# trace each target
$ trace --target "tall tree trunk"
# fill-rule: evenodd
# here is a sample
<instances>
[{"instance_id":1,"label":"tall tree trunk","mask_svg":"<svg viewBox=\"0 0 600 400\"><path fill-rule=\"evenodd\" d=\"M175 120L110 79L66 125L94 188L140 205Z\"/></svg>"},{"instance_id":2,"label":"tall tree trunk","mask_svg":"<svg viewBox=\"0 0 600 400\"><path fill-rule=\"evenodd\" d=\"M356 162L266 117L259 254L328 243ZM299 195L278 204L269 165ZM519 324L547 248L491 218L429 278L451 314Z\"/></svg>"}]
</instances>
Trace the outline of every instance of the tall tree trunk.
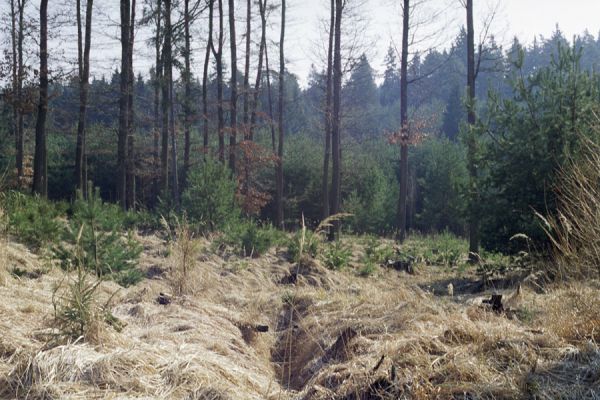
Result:
<instances>
[{"instance_id":1,"label":"tall tree trunk","mask_svg":"<svg viewBox=\"0 0 600 400\"><path fill-rule=\"evenodd\" d=\"M191 141L190 134L192 118L191 97L191 74L190 59L191 55L190 38L190 19L189 0L184 0L184 39L185 43L184 54L184 71L183 76L185 93L184 98L184 158L182 176L183 185L185 186L187 180L187 176L190 166L190 159Z\"/></svg>"},{"instance_id":2,"label":"tall tree trunk","mask_svg":"<svg viewBox=\"0 0 600 400\"><path fill-rule=\"evenodd\" d=\"M48 196L48 183L46 129L46 122L48 103L48 63L47 40L47 25L48 21L47 12L48 0L40 0L40 73L39 71L40 80L38 112L36 124L36 133L34 163L33 192L45 198Z\"/></svg>"},{"instance_id":3,"label":"tall tree trunk","mask_svg":"<svg viewBox=\"0 0 600 400\"><path fill-rule=\"evenodd\" d=\"M135 31L135 18L136 0L131 0L131 8L129 29L130 27L129 42L128 63L127 67L128 73L127 125L127 159L126 163L127 169L126 183L127 193L127 208L132 210L135 206L136 192L135 175L136 173L135 168L136 160L134 143L135 138L134 90L133 51L134 47Z\"/></svg>"},{"instance_id":4,"label":"tall tree trunk","mask_svg":"<svg viewBox=\"0 0 600 400\"><path fill-rule=\"evenodd\" d=\"M284 106L285 84L285 69L284 46L285 33L286 11L286 0L281 0L281 21L280 42L279 47L280 53L279 64L279 87L278 110L278 128L279 132L278 143L276 181L276 200L277 216L276 220L278 228L284 229L283 190L283 159L284 137Z\"/></svg>"},{"instance_id":5,"label":"tall tree trunk","mask_svg":"<svg viewBox=\"0 0 600 400\"><path fill-rule=\"evenodd\" d=\"M467 143L468 161L468 168L470 183L470 206L468 230L469 230L469 258L471 262L476 262L478 258L479 248L479 237L478 214L476 211L478 201L477 178L477 169L475 160L477 149L477 145L474 130L476 121L475 104L475 84L476 78L475 63L474 40L473 7L473 0L466 0L467 26L467 91L468 99L467 122L469 127L469 131Z\"/></svg>"},{"instance_id":6,"label":"tall tree trunk","mask_svg":"<svg viewBox=\"0 0 600 400\"><path fill-rule=\"evenodd\" d=\"M26 3L26 0L17 0L18 10L18 20L19 18L17 37L17 54L18 52L17 68L18 72L17 77L17 97L18 105L17 128L18 139L17 140L17 161L18 165L21 165L21 181L18 183L22 184L22 179L24 175L24 170L23 166L24 160L24 126L23 103L23 90L24 68L23 53L24 31L25 27L24 20L24 11Z\"/></svg>"},{"instance_id":7,"label":"tall tree trunk","mask_svg":"<svg viewBox=\"0 0 600 400\"><path fill-rule=\"evenodd\" d=\"M342 73L341 50L341 23L343 7L343 0L335 0L335 17L334 40L333 75L333 106L332 129L332 182L331 205L331 214L334 215L340 213L341 195L341 144L340 135L341 113L341 93ZM339 235L340 225L336 220L330 234L330 240L334 239Z\"/></svg>"},{"instance_id":8,"label":"tall tree trunk","mask_svg":"<svg viewBox=\"0 0 600 400\"><path fill-rule=\"evenodd\" d=\"M218 125L218 140L219 142L218 146L219 160L224 163L225 157L224 126L223 97L223 67L222 63L223 41L223 9L222 0L218 0L219 26L217 51L212 47L214 58L215 56L217 71L217 103Z\"/></svg>"},{"instance_id":9,"label":"tall tree trunk","mask_svg":"<svg viewBox=\"0 0 600 400\"><path fill-rule=\"evenodd\" d=\"M259 48L259 54L257 72L254 89L251 108L250 122L248 137L249 140L253 140L254 134L254 128L256 121L257 114L256 112L262 79L263 61L266 42L266 12L267 0L259 0L259 9L261 20L261 38Z\"/></svg>"},{"instance_id":10,"label":"tall tree trunk","mask_svg":"<svg viewBox=\"0 0 600 400\"><path fill-rule=\"evenodd\" d=\"M275 133L274 114L273 109L272 94L270 76L270 72L268 54L268 50L266 44L266 37L265 39L265 47L264 49L266 74L267 90L268 99L269 117L269 122L271 133L271 138L272 150L273 154L277 154L276 139Z\"/></svg>"},{"instance_id":11,"label":"tall tree trunk","mask_svg":"<svg viewBox=\"0 0 600 400\"><path fill-rule=\"evenodd\" d=\"M12 66L11 70L12 74L12 118L12 128L15 139L15 165L17 180L20 187L20 182L23 176L23 155L20 146L21 141L19 135L18 123L19 119L19 103L17 95L18 91L18 66L17 43L17 11L15 5L15 0L11 0L10 4L11 24Z\"/></svg>"},{"instance_id":12,"label":"tall tree trunk","mask_svg":"<svg viewBox=\"0 0 600 400\"><path fill-rule=\"evenodd\" d=\"M405 240L407 228L407 203L408 171L408 145L409 137L408 112L408 60L410 4L410 0L403 0L403 31L402 36L400 90L401 121L400 142L401 151L400 152L400 185L397 215L397 239L401 242Z\"/></svg>"},{"instance_id":13,"label":"tall tree trunk","mask_svg":"<svg viewBox=\"0 0 600 400\"><path fill-rule=\"evenodd\" d=\"M161 125L160 102L160 98L163 70L161 58L161 51L160 38L162 14L162 0L157 0L156 23L155 46L155 71L154 94L154 149L153 154L154 160L154 164L157 168L160 163L160 139ZM154 197L159 196L160 186L160 178L156 177L154 180L153 187ZM159 175L162 174L162 168L161 171Z\"/></svg>"},{"instance_id":14,"label":"tall tree trunk","mask_svg":"<svg viewBox=\"0 0 600 400\"><path fill-rule=\"evenodd\" d=\"M234 0L229 0L229 15L230 37L231 67L231 88L230 111L230 130L229 153L229 166L232 172L235 173L236 144L237 128L237 42L235 24L235 4Z\"/></svg>"},{"instance_id":15,"label":"tall tree trunk","mask_svg":"<svg viewBox=\"0 0 600 400\"><path fill-rule=\"evenodd\" d=\"M244 89L243 98L243 124L244 140L248 140L249 136L249 131L248 127L249 119L249 107L250 83L249 79L250 69L251 35L251 6L252 0L247 0L246 9L246 26L245 57L244 80L243 85Z\"/></svg>"},{"instance_id":16,"label":"tall tree trunk","mask_svg":"<svg viewBox=\"0 0 600 400\"><path fill-rule=\"evenodd\" d=\"M86 126L87 101L89 86L90 62L91 37L92 25L93 0L87 0L86 5L85 28L85 39L83 38L82 29L81 7L80 0L77 0L78 49L79 79L79 93L80 97L78 127L77 132L76 162L75 167L76 181L77 187L85 197L86 193L86 177L85 173L86 153L86 134L85 130Z\"/></svg>"},{"instance_id":17,"label":"tall tree trunk","mask_svg":"<svg viewBox=\"0 0 600 400\"><path fill-rule=\"evenodd\" d=\"M173 30L171 20L172 3L171 0L165 0L165 39L164 43L163 56L166 93L163 92L164 95L163 116L166 120L168 134L171 138L171 177L170 181L172 198L177 206L179 203L179 189L178 180L177 157L177 145L175 125L173 81L173 63L172 52Z\"/></svg>"},{"instance_id":18,"label":"tall tree trunk","mask_svg":"<svg viewBox=\"0 0 600 400\"><path fill-rule=\"evenodd\" d=\"M203 74L202 92L203 114L203 127L204 131L203 138L203 151L205 156L208 155L209 137L209 121L210 121L208 113L208 77L210 57L211 48L213 47L213 24L214 4L214 0L208 0L209 14L209 33L206 50L204 63Z\"/></svg>"},{"instance_id":19,"label":"tall tree trunk","mask_svg":"<svg viewBox=\"0 0 600 400\"><path fill-rule=\"evenodd\" d=\"M121 61L120 84L119 111L118 150L118 175L117 180L118 184L117 189L120 204L123 209L127 209L127 148L128 126L128 101L129 97L128 93L129 81L129 56L130 30L129 26L130 22L130 0L120 0L120 7L121 33Z\"/></svg>"},{"instance_id":20,"label":"tall tree trunk","mask_svg":"<svg viewBox=\"0 0 600 400\"><path fill-rule=\"evenodd\" d=\"M330 19L328 45L327 61L326 82L325 115L325 132L324 136L325 140L322 185L322 220L326 219L329 215L330 206L329 201L329 169L331 149L332 101L333 79L332 80L333 62L333 49L335 22L335 0L331 0L330 11Z\"/></svg>"}]
</instances>

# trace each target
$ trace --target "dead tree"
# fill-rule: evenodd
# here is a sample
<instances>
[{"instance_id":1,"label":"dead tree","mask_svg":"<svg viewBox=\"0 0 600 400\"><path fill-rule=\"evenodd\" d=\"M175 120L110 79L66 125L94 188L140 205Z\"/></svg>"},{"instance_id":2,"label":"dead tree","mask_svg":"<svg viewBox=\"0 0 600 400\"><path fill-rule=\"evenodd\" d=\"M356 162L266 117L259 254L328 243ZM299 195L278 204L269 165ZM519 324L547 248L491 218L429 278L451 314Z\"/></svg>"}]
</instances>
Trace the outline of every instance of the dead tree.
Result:
<instances>
[{"instance_id":1,"label":"dead tree","mask_svg":"<svg viewBox=\"0 0 600 400\"><path fill-rule=\"evenodd\" d=\"M48 179L47 156L47 142L46 121L48 105L48 49L47 45L48 33L47 29L48 23L48 14L47 12L48 0L40 0L40 61L39 82L40 80L39 95L38 112L35 131L34 173L33 178L33 193L37 194L45 198L48 196Z\"/></svg>"}]
</instances>

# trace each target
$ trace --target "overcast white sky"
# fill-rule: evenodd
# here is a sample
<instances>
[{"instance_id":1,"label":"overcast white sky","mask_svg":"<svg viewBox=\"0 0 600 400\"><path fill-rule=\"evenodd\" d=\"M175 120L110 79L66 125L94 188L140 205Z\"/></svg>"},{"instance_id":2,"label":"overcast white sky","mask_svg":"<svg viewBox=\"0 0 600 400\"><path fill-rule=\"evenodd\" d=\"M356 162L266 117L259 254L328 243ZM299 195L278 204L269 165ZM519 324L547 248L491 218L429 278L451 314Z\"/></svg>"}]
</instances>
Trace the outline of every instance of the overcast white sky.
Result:
<instances>
[{"instance_id":1,"label":"overcast white sky","mask_svg":"<svg viewBox=\"0 0 600 400\"><path fill-rule=\"evenodd\" d=\"M500 2L499 10L492 30L501 44L509 43L514 35L524 42L530 43L535 35L550 36L558 23L567 38L587 30L596 36L600 30L600 0L474 0L476 30L481 28L483 18L488 15L491 5ZM285 47L288 69L299 76L303 84L306 80L311 64L320 64L324 36L322 20L327 18L330 0L288 0L288 27ZM361 28L361 35L368 45L366 50L373 67L380 73L387 49L391 42L400 43L401 10L399 4L401 0L349 0L366 2L361 12L365 20ZM118 41L118 0L98 0L94 2L95 12L95 22L93 40L92 59L94 75L108 74L119 65L120 47ZM429 10L444 10L443 20L438 23L444 26L444 38L439 42L447 46L464 23L464 12L458 0L429 0ZM152 34L146 29L139 31L136 39L135 58L136 73L146 74L153 61L153 51L144 40ZM199 74L202 68L205 42L206 20L202 19L196 23L193 48L195 73ZM76 39L72 36L54 43L56 54L63 53L65 57L74 59L76 54ZM241 35L244 31L245 1L238 0L238 35L242 41ZM271 17L270 40L277 41L279 16L276 11ZM273 61L276 57L276 49L272 48L270 56ZM72 19L67 22L71 27L65 29L73 34ZM243 45L238 51L241 60L243 56ZM142 15L141 8L142 0L137 0L141 4L137 14ZM6 5L3 1L0 9L6 10ZM270 0L273 5L279 0ZM62 3L62 0L50 0L56 2ZM423 44L424 49L431 46ZM34 5L38 2L31 0Z\"/></svg>"}]
</instances>

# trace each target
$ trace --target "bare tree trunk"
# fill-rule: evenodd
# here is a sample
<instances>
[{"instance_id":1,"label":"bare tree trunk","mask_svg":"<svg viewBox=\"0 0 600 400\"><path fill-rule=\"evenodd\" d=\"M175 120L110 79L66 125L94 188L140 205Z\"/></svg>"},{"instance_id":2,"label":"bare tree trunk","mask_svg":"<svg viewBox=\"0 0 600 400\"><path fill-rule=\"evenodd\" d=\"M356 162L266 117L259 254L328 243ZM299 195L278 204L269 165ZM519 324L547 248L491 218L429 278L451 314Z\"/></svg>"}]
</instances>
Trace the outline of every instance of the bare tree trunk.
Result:
<instances>
[{"instance_id":1,"label":"bare tree trunk","mask_svg":"<svg viewBox=\"0 0 600 400\"><path fill-rule=\"evenodd\" d=\"M400 157L400 186L397 216L398 220L397 238L401 243L406 237L407 226L406 222L407 210L408 164L408 141L409 137L408 114L408 58L409 36L410 0L403 0L403 27L401 57L401 65L400 102L401 108L400 112L401 120L400 145L401 146Z\"/></svg>"},{"instance_id":2,"label":"bare tree trunk","mask_svg":"<svg viewBox=\"0 0 600 400\"><path fill-rule=\"evenodd\" d=\"M330 19L328 45L327 64L325 114L325 139L323 172L322 185L322 219L326 219L329 215L330 206L329 201L329 170L331 147L332 104L332 97L333 83L332 79L333 61L333 47L335 23L335 0L331 0L330 11Z\"/></svg>"},{"instance_id":3,"label":"bare tree trunk","mask_svg":"<svg viewBox=\"0 0 600 400\"><path fill-rule=\"evenodd\" d=\"M335 0L335 17L334 40L333 77L333 107L332 130L332 184L331 207L331 214L334 215L340 213L341 195L341 144L340 135L341 113L341 93L342 73L341 50L341 23L343 7L343 0ZM330 240L334 240L339 235L340 225L336 220L330 234Z\"/></svg>"},{"instance_id":4,"label":"bare tree trunk","mask_svg":"<svg viewBox=\"0 0 600 400\"><path fill-rule=\"evenodd\" d=\"M25 27L24 20L24 9L26 4L26 0L17 0L18 10L18 20L19 18L17 37L17 54L18 52L17 68L18 72L17 77L17 99L18 105L17 128L17 132L18 136L16 146L17 144L17 164L21 166L20 182L18 183L22 184L22 179L24 175L23 162L24 164L24 127L23 104L23 90L24 68L23 53L24 31Z\"/></svg>"},{"instance_id":5,"label":"bare tree trunk","mask_svg":"<svg viewBox=\"0 0 600 400\"><path fill-rule=\"evenodd\" d=\"M285 84L285 69L284 46L285 33L286 11L286 0L281 0L281 26L279 50L280 50L279 87L278 112L278 128L279 132L278 145L278 153L276 177L276 200L277 216L276 220L278 229L284 229L283 190L283 158L284 136L284 106Z\"/></svg>"},{"instance_id":6,"label":"bare tree trunk","mask_svg":"<svg viewBox=\"0 0 600 400\"><path fill-rule=\"evenodd\" d=\"M179 203L179 192L177 162L177 146L175 125L174 104L173 81L173 63L172 52L173 30L171 22L171 15L172 5L171 0L164 0L165 6L165 35L163 53L163 57L165 76L165 83L166 93L163 91L163 117L167 123L167 133L171 138L171 197L177 206ZM168 145L168 135L167 137L167 147Z\"/></svg>"},{"instance_id":7,"label":"bare tree trunk","mask_svg":"<svg viewBox=\"0 0 600 400\"><path fill-rule=\"evenodd\" d=\"M158 166L160 162L160 137L161 125L160 102L160 92L162 80L162 68L160 38L162 14L162 0L157 0L156 23L155 48L155 71L154 94L154 149L153 153L154 161L154 165ZM157 197L160 189L160 180L157 176L154 180L154 196Z\"/></svg>"},{"instance_id":8,"label":"bare tree trunk","mask_svg":"<svg viewBox=\"0 0 600 400\"><path fill-rule=\"evenodd\" d=\"M48 63L47 40L47 25L48 21L47 12L48 0L40 0L40 80L38 112L36 124L36 133L34 163L33 192L45 198L48 196L48 183L46 129L46 122L48 103Z\"/></svg>"},{"instance_id":9,"label":"bare tree trunk","mask_svg":"<svg viewBox=\"0 0 600 400\"><path fill-rule=\"evenodd\" d=\"M210 120L208 114L208 87L207 89L208 81L208 71L210 59L210 52L213 45L213 22L214 4L214 0L208 0L209 14L209 35L206 49L203 72L203 77L202 92L204 132L203 139L203 144L204 156L208 155L209 137L209 122Z\"/></svg>"},{"instance_id":10,"label":"bare tree trunk","mask_svg":"<svg viewBox=\"0 0 600 400\"><path fill-rule=\"evenodd\" d=\"M85 29L85 40L82 36L82 24L80 0L77 0L78 49L79 79L80 98L78 127L77 134L76 163L75 167L77 188L81 191L84 196L86 195L86 187L87 185L85 172L86 150L86 134L85 130L89 84L90 64L91 35L92 25L93 0L87 0L86 6Z\"/></svg>"},{"instance_id":11,"label":"bare tree trunk","mask_svg":"<svg viewBox=\"0 0 600 400\"><path fill-rule=\"evenodd\" d=\"M16 152L15 161L15 166L17 177L17 181L20 187L20 182L23 176L23 155L20 147L21 141L19 135L18 123L19 117L19 100L17 95L18 91L18 67L17 44L17 11L15 7L15 0L11 0L10 3L11 25L12 65L12 113L13 115L12 128L15 139L15 148Z\"/></svg>"},{"instance_id":12,"label":"bare tree trunk","mask_svg":"<svg viewBox=\"0 0 600 400\"><path fill-rule=\"evenodd\" d=\"M135 18L136 0L131 0L131 5L130 22L129 26L130 30L129 39L128 66L128 95L127 106L128 110L127 115L127 155L126 159L127 173L126 179L127 197L127 208L131 209L135 208L136 190L135 177L136 173L135 168L136 160L134 143L135 145L134 100L134 82L133 59L133 54L135 34Z\"/></svg>"},{"instance_id":13,"label":"bare tree trunk","mask_svg":"<svg viewBox=\"0 0 600 400\"><path fill-rule=\"evenodd\" d=\"M271 85L270 78L270 72L268 54L268 50L266 44L266 37L265 39L265 46L264 51L265 59L267 90L268 97L269 119L269 123L271 131L271 138L272 150L273 154L277 154L276 141L275 131L274 118L273 107Z\"/></svg>"},{"instance_id":14,"label":"bare tree trunk","mask_svg":"<svg viewBox=\"0 0 600 400\"><path fill-rule=\"evenodd\" d=\"M190 165L190 156L191 142L190 133L192 117L191 98L191 74L190 59L191 55L190 40L190 21L189 0L184 0L184 39L185 43L184 54L184 69L183 77L185 89L183 108L184 106L184 158L182 176L182 183L185 186Z\"/></svg>"},{"instance_id":15,"label":"bare tree trunk","mask_svg":"<svg viewBox=\"0 0 600 400\"><path fill-rule=\"evenodd\" d=\"M235 4L234 0L229 0L229 15L230 37L231 67L231 88L230 111L230 131L229 154L229 166L232 172L235 173L235 159L237 128L237 50L235 22Z\"/></svg>"},{"instance_id":16,"label":"bare tree trunk","mask_svg":"<svg viewBox=\"0 0 600 400\"><path fill-rule=\"evenodd\" d=\"M214 45L211 47L216 61L217 71L217 105L219 146L218 144L219 161L224 162L225 158L224 126L223 97L223 67L222 63L223 35L223 9L222 0L218 0L219 26L217 50L214 49Z\"/></svg>"},{"instance_id":17,"label":"bare tree trunk","mask_svg":"<svg viewBox=\"0 0 600 400\"><path fill-rule=\"evenodd\" d=\"M467 24L467 89L468 101L467 120L470 131L467 145L468 161L468 169L470 181L470 211L468 228L469 230L469 258L471 262L476 262L478 257L479 249L479 235L478 216L475 209L478 198L476 183L477 177L477 169L475 160L474 160L477 149L477 145L474 136L473 130L476 122L475 103L475 83L476 77L475 64L474 41L473 6L473 0L466 0Z\"/></svg>"},{"instance_id":18,"label":"bare tree trunk","mask_svg":"<svg viewBox=\"0 0 600 400\"><path fill-rule=\"evenodd\" d=\"M246 25L245 58L244 79L243 88L244 86L243 101L243 122L244 140L248 140L249 134L248 124L249 122L249 105L250 85L249 81L250 67L251 36L251 0L247 0L246 9Z\"/></svg>"},{"instance_id":19,"label":"bare tree trunk","mask_svg":"<svg viewBox=\"0 0 600 400\"><path fill-rule=\"evenodd\" d=\"M261 37L259 49L259 54L257 72L253 95L251 109L250 122L248 137L249 140L253 140L254 132L254 126L256 122L256 111L258 103L258 100L262 78L263 61L266 42L266 12L267 0L259 0L259 9L261 20Z\"/></svg>"},{"instance_id":20,"label":"bare tree trunk","mask_svg":"<svg viewBox=\"0 0 600 400\"><path fill-rule=\"evenodd\" d=\"M127 209L127 147L128 125L128 109L129 66L130 20L130 0L120 0L120 6L121 28L121 61L120 84L119 113L118 152L118 169L117 190L120 204L123 209Z\"/></svg>"}]
</instances>

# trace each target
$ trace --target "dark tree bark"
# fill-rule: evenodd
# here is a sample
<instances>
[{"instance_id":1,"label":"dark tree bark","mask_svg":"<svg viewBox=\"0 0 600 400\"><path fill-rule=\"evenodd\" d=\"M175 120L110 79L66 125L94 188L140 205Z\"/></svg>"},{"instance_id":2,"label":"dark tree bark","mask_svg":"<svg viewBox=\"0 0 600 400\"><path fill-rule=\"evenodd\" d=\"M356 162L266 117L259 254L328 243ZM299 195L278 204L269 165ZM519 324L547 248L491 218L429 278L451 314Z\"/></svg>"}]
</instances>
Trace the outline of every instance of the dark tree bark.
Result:
<instances>
[{"instance_id":1,"label":"dark tree bark","mask_svg":"<svg viewBox=\"0 0 600 400\"><path fill-rule=\"evenodd\" d=\"M184 116L184 158L182 176L183 185L185 186L187 180L187 176L190 166L190 158L191 142L190 133L192 120L191 93L191 74L190 59L191 55L190 38L190 19L189 0L184 0L184 71L182 77L184 81L184 102L183 106Z\"/></svg>"},{"instance_id":2,"label":"dark tree bark","mask_svg":"<svg viewBox=\"0 0 600 400\"><path fill-rule=\"evenodd\" d=\"M127 209L127 147L128 125L128 104L129 96L128 92L129 82L129 73L130 15L130 0L120 0L121 39L121 61L120 84L119 109L118 149L117 151L118 165L117 190L120 204L123 209Z\"/></svg>"},{"instance_id":3,"label":"dark tree bark","mask_svg":"<svg viewBox=\"0 0 600 400\"><path fill-rule=\"evenodd\" d=\"M477 167L474 159L477 148L476 142L472 132L470 132L467 145L468 161L468 169L470 181L470 208L468 228L469 232L469 258L471 262L476 262L478 258L479 248L479 234L478 217L475 208L478 198L476 185L477 175ZM469 129L473 130L476 122L475 101L475 84L476 78L474 42L473 4L473 0L466 0L467 26L467 92L468 100L467 121Z\"/></svg>"},{"instance_id":4,"label":"dark tree bark","mask_svg":"<svg viewBox=\"0 0 600 400\"><path fill-rule=\"evenodd\" d=\"M36 127L34 162L33 192L45 198L48 196L48 178L47 163L46 122L48 103L48 63L47 40L47 29L48 19L47 12L48 0L40 0L40 72L39 70L40 81L38 111Z\"/></svg>"},{"instance_id":5,"label":"dark tree bark","mask_svg":"<svg viewBox=\"0 0 600 400\"><path fill-rule=\"evenodd\" d=\"M254 89L251 107L250 124L248 128L248 139L253 141L254 135L254 128L256 121L257 114L256 112L262 79L263 61L266 43L266 12L267 0L258 0L261 23L261 36L259 48L259 52L257 72Z\"/></svg>"},{"instance_id":6,"label":"dark tree bark","mask_svg":"<svg viewBox=\"0 0 600 400\"><path fill-rule=\"evenodd\" d=\"M246 9L246 27L245 50L245 60L243 90L243 124L244 140L249 140L249 129L248 125L249 121L249 106L250 84L249 80L250 68L251 35L251 6L252 0L247 0Z\"/></svg>"},{"instance_id":7,"label":"dark tree bark","mask_svg":"<svg viewBox=\"0 0 600 400\"><path fill-rule=\"evenodd\" d=\"M135 33L135 20L136 0L131 0L131 8L129 30L129 45L127 69L128 74L127 105L127 149L126 166L127 170L126 175L127 205L127 209L134 209L136 199L135 168L136 162L135 146L134 99L134 83L133 56Z\"/></svg>"},{"instance_id":8,"label":"dark tree bark","mask_svg":"<svg viewBox=\"0 0 600 400\"><path fill-rule=\"evenodd\" d=\"M20 146L21 139L20 141L18 126L19 114L19 104L17 96L18 88L18 66L17 43L17 11L15 5L15 0L11 0L10 3L11 27L12 63L12 106L12 128L15 139L15 147L16 153L15 162L15 166L18 182L20 182L23 176L23 155Z\"/></svg>"},{"instance_id":9,"label":"dark tree bark","mask_svg":"<svg viewBox=\"0 0 600 400\"><path fill-rule=\"evenodd\" d=\"M276 139L274 117L273 106L271 85L270 76L270 72L268 54L268 50L266 46L266 37L265 40L265 50L264 48L266 74L267 92L268 97L269 119L269 123L271 131L271 138L272 150L273 154L277 154Z\"/></svg>"},{"instance_id":10,"label":"dark tree bark","mask_svg":"<svg viewBox=\"0 0 600 400\"><path fill-rule=\"evenodd\" d=\"M331 149L332 101L332 97L333 81L332 77L333 65L333 49L335 22L335 0L331 0L330 11L330 19L328 43L326 82L325 115L325 132L324 136L325 140L322 186L322 219L329 217L330 206L329 201L329 169Z\"/></svg>"},{"instance_id":11,"label":"dark tree bark","mask_svg":"<svg viewBox=\"0 0 600 400\"><path fill-rule=\"evenodd\" d=\"M86 4L85 27L85 38L83 38L81 8L80 0L76 0L77 9L78 41L79 90L79 94L80 98L77 137L75 171L77 188L86 196L86 183L87 179L85 171L86 157L86 122L87 104L89 85L90 63L91 36L92 24L93 0L87 0Z\"/></svg>"},{"instance_id":12,"label":"dark tree bark","mask_svg":"<svg viewBox=\"0 0 600 400\"><path fill-rule=\"evenodd\" d=\"M160 139L161 125L160 102L160 96L163 71L161 56L161 44L160 40L161 34L162 8L162 0L157 0L156 22L155 43L155 71L154 94L154 149L153 153L154 161L154 165L158 167L160 163ZM157 197L160 189L160 179L158 176L162 176L162 167L161 170L154 182L154 196Z\"/></svg>"},{"instance_id":13,"label":"dark tree bark","mask_svg":"<svg viewBox=\"0 0 600 400\"><path fill-rule=\"evenodd\" d=\"M208 0L209 14L209 33L206 50L204 63L203 74L202 94L204 131L203 134L203 149L205 157L208 153L209 139L209 121L210 121L208 113L208 71L210 59L210 53L213 46L213 24L214 4L214 0Z\"/></svg>"},{"instance_id":14,"label":"dark tree bark","mask_svg":"<svg viewBox=\"0 0 600 400\"><path fill-rule=\"evenodd\" d=\"M235 159L237 128L237 52L235 20L235 4L234 0L229 0L229 15L230 37L231 67L231 79L230 120L230 130L229 153L229 166L232 172L235 173Z\"/></svg>"},{"instance_id":15,"label":"dark tree bark","mask_svg":"<svg viewBox=\"0 0 600 400\"><path fill-rule=\"evenodd\" d=\"M343 7L343 0L335 0L334 54L333 61L333 105L332 128L332 182L331 205L331 214L334 215L340 213L341 193L341 144L340 135L341 113L341 93L342 73L341 50L341 23ZM336 221L330 233L330 240L334 239L339 235L340 225L338 221Z\"/></svg>"},{"instance_id":16,"label":"dark tree bark","mask_svg":"<svg viewBox=\"0 0 600 400\"><path fill-rule=\"evenodd\" d=\"M401 121L400 142L400 189L397 214L397 238L401 243L406 238L407 224L407 205L408 169L408 148L409 136L408 113L408 58L409 36L410 0L403 0L403 31L402 36L400 90Z\"/></svg>"},{"instance_id":17,"label":"dark tree bark","mask_svg":"<svg viewBox=\"0 0 600 400\"><path fill-rule=\"evenodd\" d=\"M279 49L279 87L278 110L278 130L279 132L278 143L276 179L276 206L277 214L276 221L277 225L280 229L284 229L283 190L283 159L284 137L284 107L285 85L285 69L284 46L285 33L286 11L286 0L281 0L281 25Z\"/></svg>"},{"instance_id":18,"label":"dark tree bark","mask_svg":"<svg viewBox=\"0 0 600 400\"><path fill-rule=\"evenodd\" d=\"M217 105L219 145L218 152L219 160L224 163L225 157L224 126L223 97L223 67L222 63L223 43L223 9L222 0L218 0L219 26L217 50L216 51L212 42L211 47L216 62L217 74Z\"/></svg>"},{"instance_id":19,"label":"dark tree bark","mask_svg":"<svg viewBox=\"0 0 600 400\"><path fill-rule=\"evenodd\" d=\"M168 148L168 137L171 137L171 175L170 183L172 200L179 205L179 192L177 162L177 144L175 126L173 82L173 60L172 55L173 29L171 21L172 0L164 0L165 10L165 15L163 55L164 73L163 100L163 133L166 128L166 136L162 136L164 141L166 137L165 147Z\"/></svg>"}]
</instances>

